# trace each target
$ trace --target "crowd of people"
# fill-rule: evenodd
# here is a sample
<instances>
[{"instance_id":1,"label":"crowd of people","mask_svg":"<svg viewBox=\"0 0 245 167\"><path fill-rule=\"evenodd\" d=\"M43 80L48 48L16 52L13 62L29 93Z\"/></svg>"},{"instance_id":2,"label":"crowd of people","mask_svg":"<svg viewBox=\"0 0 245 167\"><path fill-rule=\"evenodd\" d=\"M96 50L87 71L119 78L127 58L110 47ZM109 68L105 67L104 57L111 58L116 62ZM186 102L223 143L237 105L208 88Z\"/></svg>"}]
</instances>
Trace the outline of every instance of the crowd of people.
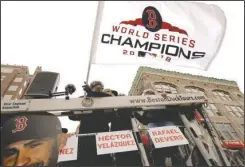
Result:
<instances>
[{"instance_id":1,"label":"crowd of people","mask_svg":"<svg viewBox=\"0 0 245 167\"><path fill-rule=\"evenodd\" d=\"M132 130L132 125L131 121L132 115L139 122L149 128L163 126L169 126L174 125L173 118L177 116L166 112L162 112L162 106L158 109L151 109L145 112L134 112L129 108L117 109L117 112L106 112L106 113L102 110L93 110L92 114L88 115L79 115L69 116L69 119L73 121L81 121L77 128L76 132L81 134L86 133L104 132L115 131L128 130ZM94 136L89 136L85 137L79 137L79 147L84 148L78 150L78 157L77 161L61 163L60 165L74 164L78 165L87 166L94 166L98 165L107 166L114 166L112 165L121 166L141 166L142 163L140 155L138 151L134 151L119 153L103 155L97 155L96 150L96 142ZM161 149L154 149L154 146L146 130L144 134L141 130L141 139L145 147L146 152L151 163L157 165L165 165L165 157L171 157L173 160L173 165L181 165L180 160L176 154L178 153L178 148L176 147ZM103 83L99 81L95 81L88 85L83 86L87 97L102 97L119 96L123 96L123 94L119 94L116 90L110 89L104 89ZM151 95L155 95L155 91L151 89L147 89L143 92L142 96ZM164 97L167 95L163 92L162 96Z\"/></svg>"},{"instance_id":2,"label":"crowd of people","mask_svg":"<svg viewBox=\"0 0 245 167\"><path fill-rule=\"evenodd\" d=\"M104 110L93 110L91 114L87 115L79 115L69 116L69 119L73 121L78 121L80 122L79 126L77 130L80 134L87 133L107 132L111 131L130 130L132 129L131 120L131 114L130 109L122 108L124 109L117 109L117 112L104 112ZM66 162L59 164L62 165L73 164L77 165L88 166L94 166L98 165L107 166L114 166L115 164L119 166L124 166L131 162L131 165L141 165L141 159L139 154L137 151L133 151L124 153L117 153L113 155L109 154L105 155L97 155L96 148L96 142L94 136L88 136L84 137L79 137L78 144L82 149L78 149L78 160L71 162ZM88 85L83 86L87 97L102 97L119 96L123 96L123 94L119 94L116 90L108 89L104 89L103 83L99 81L95 81Z\"/></svg>"},{"instance_id":3,"label":"crowd of people","mask_svg":"<svg viewBox=\"0 0 245 167\"><path fill-rule=\"evenodd\" d=\"M73 134L66 134L68 131L61 127L61 123L57 121L57 116L49 116L54 125L50 126L42 126L41 117L48 118L44 116L38 115L38 119L25 113L22 117L18 116L10 116L2 120L1 129L2 136L1 143L2 146L7 146L0 150L2 150L3 155L1 161L4 166L16 166L45 165L53 165L57 158L56 156L51 156L54 152L57 153L59 149L65 146L67 138ZM167 112L163 112L163 107L155 108L156 109L149 108L142 112L132 112L132 108L111 109L111 112L106 112L102 109L92 111L91 114L77 115L68 116L71 121L79 121L80 123L76 130L76 133L83 134L89 133L108 132L127 130L132 130L132 117L148 128L173 125L177 124L173 121L177 116L172 113ZM57 166L129 166L142 166L142 161L139 151L132 151L112 154L98 155L97 156L95 136L78 137L78 155L77 160L71 161L59 162ZM183 164L178 155L178 147L172 147L159 149L155 149L153 144L146 130L140 131L141 139L145 147L148 158L152 165L157 165L165 166L165 159L170 156L174 166ZM87 97L99 97L126 96L112 89L104 89L103 83L99 81L95 81L88 85L84 85L83 87ZM157 94L152 89L148 89L143 92L142 96ZM39 145L43 145L42 153L48 150L48 153L41 156L37 152ZM32 125L26 124L25 120L31 120ZM13 133L14 128L21 132L21 133ZM21 135L22 132L26 138L19 139ZM47 129L53 134L46 133ZM38 136L39 132L44 136ZM34 131L38 129L38 134ZM9 139L14 139L15 141L7 140ZM165 93L161 96L166 97ZM117 110L117 112L113 112L113 110ZM51 150L46 148L52 148ZM37 136L31 134L33 133Z\"/></svg>"}]
</instances>

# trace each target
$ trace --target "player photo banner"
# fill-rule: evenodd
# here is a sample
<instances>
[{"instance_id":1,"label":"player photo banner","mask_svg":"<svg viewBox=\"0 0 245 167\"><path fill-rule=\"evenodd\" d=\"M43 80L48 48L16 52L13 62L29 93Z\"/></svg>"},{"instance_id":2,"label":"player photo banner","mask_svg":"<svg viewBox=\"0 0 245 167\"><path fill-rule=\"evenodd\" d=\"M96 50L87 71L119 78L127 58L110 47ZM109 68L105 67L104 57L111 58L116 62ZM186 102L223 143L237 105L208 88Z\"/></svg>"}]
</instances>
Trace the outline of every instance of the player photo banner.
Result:
<instances>
[{"instance_id":1,"label":"player photo banner","mask_svg":"<svg viewBox=\"0 0 245 167\"><path fill-rule=\"evenodd\" d=\"M106 2L100 1L99 3L91 52L91 63L96 64L153 64L166 63L171 65L182 66L206 70L217 54L222 44L226 28L226 18L222 10L218 6L195 2L176 1L140 2L131 2L127 1L115 2Z\"/></svg>"},{"instance_id":2,"label":"player photo banner","mask_svg":"<svg viewBox=\"0 0 245 167\"><path fill-rule=\"evenodd\" d=\"M22 113L14 115L5 122L2 127L1 132L1 160L2 158L1 166L56 166L59 156L59 151L63 144L64 147L65 143L60 142L60 136L63 135L61 126L61 122L57 116L51 114L45 115L31 115L27 113Z\"/></svg>"}]
</instances>

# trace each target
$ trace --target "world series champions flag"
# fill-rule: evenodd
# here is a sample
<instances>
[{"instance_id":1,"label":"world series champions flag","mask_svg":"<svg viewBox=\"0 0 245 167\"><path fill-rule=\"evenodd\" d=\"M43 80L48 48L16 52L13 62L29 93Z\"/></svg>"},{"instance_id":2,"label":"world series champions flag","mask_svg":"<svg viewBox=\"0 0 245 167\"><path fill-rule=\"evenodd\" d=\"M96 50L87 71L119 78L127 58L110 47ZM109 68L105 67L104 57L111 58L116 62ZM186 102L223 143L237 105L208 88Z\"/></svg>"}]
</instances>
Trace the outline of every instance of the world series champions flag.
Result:
<instances>
[{"instance_id":1,"label":"world series champions flag","mask_svg":"<svg viewBox=\"0 0 245 167\"><path fill-rule=\"evenodd\" d=\"M218 6L195 2L176 1L138 2L101 2L99 3L91 51L91 64L153 64L166 63L171 65L189 67L203 70L207 70L213 60L217 54L222 44L226 29L226 18L224 13Z\"/></svg>"}]
</instances>

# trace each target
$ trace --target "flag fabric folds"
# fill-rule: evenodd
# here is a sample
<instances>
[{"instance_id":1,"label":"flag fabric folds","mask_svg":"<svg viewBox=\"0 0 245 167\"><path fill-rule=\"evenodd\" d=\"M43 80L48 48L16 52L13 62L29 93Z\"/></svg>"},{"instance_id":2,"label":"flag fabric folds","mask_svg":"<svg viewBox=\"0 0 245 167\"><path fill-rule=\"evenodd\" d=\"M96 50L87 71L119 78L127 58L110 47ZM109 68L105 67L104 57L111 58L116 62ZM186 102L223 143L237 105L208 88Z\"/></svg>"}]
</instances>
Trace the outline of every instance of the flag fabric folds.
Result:
<instances>
[{"instance_id":1,"label":"flag fabric folds","mask_svg":"<svg viewBox=\"0 0 245 167\"><path fill-rule=\"evenodd\" d=\"M181 66L199 69L203 70L207 70L220 49L225 34L226 26L226 18L224 13L218 6L206 4L198 2L172 1L153 1L131 2L127 1L113 2L109 2L99 1L98 8L91 51L91 59L90 63L95 64L149 64L167 64L177 66Z\"/></svg>"}]
</instances>

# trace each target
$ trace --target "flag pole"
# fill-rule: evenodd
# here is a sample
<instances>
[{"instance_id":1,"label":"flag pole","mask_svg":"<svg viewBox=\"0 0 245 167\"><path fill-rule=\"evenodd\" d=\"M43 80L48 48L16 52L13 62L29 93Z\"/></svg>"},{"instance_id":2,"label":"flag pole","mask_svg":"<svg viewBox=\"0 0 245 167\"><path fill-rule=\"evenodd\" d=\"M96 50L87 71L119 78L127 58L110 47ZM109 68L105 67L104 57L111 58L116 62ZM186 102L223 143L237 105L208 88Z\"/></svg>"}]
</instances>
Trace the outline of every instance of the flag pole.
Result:
<instances>
[{"instance_id":1,"label":"flag pole","mask_svg":"<svg viewBox=\"0 0 245 167\"><path fill-rule=\"evenodd\" d=\"M96 17L94 29L93 34L92 44L91 46L89 62L88 67L86 80L86 84L88 83L91 67L91 65L94 61L94 55L96 51L98 38L99 37L100 27L102 19L102 14L104 6L104 2L103 1L99 1L98 4Z\"/></svg>"}]
</instances>

